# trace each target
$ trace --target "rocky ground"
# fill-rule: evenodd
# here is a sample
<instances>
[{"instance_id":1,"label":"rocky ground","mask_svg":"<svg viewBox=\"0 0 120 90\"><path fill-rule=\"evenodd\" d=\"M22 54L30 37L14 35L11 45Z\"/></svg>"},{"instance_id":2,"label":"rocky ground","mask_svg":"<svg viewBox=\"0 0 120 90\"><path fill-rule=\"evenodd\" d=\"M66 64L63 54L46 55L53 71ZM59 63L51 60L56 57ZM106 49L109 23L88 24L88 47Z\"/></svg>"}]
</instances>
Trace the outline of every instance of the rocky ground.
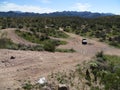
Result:
<instances>
[{"instance_id":1,"label":"rocky ground","mask_svg":"<svg viewBox=\"0 0 120 90\"><path fill-rule=\"evenodd\" d=\"M40 77L45 76L45 77L53 72L72 69L76 64L85 62L90 60L96 53L100 51L104 51L105 54L116 55L120 56L120 49L115 48L108 45L104 43L102 43L96 40L91 39L87 39L88 43L87 45L83 45L82 46L81 41L83 37L75 35L76 34L67 33L70 37L67 39L62 39L65 40L69 43L66 45L62 45L57 48L67 48L71 49L72 48L77 51L73 53L64 53L56 52L54 53L42 51L43 52L33 51L27 51L13 50L1 49L0 52L0 90L6 90L8 89L13 90L22 86L21 85L25 80L29 80L33 82L37 82ZM1 31L7 33L7 37L11 39L16 43L20 43L28 45L29 44L33 45L33 43L31 43L21 38L14 33L14 30L16 29L6 29ZM11 56L12 56L16 57L14 59L12 58L11 60Z\"/></svg>"}]
</instances>

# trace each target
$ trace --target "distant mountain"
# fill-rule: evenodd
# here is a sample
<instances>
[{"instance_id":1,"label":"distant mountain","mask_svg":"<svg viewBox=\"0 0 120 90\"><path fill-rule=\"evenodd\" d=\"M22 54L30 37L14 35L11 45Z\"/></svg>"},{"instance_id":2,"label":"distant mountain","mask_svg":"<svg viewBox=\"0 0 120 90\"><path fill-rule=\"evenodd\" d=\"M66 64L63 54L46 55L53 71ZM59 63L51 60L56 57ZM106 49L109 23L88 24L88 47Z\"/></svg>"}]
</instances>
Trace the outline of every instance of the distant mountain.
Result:
<instances>
[{"instance_id":1,"label":"distant mountain","mask_svg":"<svg viewBox=\"0 0 120 90\"><path fill-rule=\"evenodd\" d=\"M107 13L95 13L84 11L86 12L82 12L70 11L64 11L62 12L55 12L47 14L41 14L44 16L77 16L87 18L94 18L104 16L111 16L115 14Z\"/></svg>"},{"instance_id":2,"label":"distant mountain","mask_svg":"<svg viewBox=\"0 0 120 90\"><path fill-rule=\"evenodd\" d=\"M7 12L0 12L0 17L18 17L31 16L40 16L40 14L34 13L25 12L15 11L11 11Z\"/></svg>"},{"instance_id":3,"label":"distant mountain","mask_svg":"<svg viewBox=\"0 0 120 90\"><path fill-rule=\"evenodd\" d=\"M57 12L49 13L45 13L41 14L37 13L23 12L17 11L10 11L8 12L0 12L0 17L17 17L30 16L34 16L32 17L36 16L49 17L65 16L75 16L87 18L94 18L106 16L112 16L115 14L107 13L98 13L86 12L88 11L83 12L69 11Z\"/></svg>"}]
</instances>

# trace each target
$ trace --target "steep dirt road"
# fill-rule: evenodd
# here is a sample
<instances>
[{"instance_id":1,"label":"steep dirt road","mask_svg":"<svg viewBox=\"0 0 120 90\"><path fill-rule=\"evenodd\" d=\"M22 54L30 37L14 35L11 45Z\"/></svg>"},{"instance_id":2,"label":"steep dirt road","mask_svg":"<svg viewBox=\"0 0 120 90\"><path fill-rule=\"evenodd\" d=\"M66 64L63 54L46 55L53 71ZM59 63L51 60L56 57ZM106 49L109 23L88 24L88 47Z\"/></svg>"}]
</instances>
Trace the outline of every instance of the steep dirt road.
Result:
<instances>
[{"instance_id":1,"label":"steep dirt road","mask_svg":"<svg viewBox=\"0 0 120 90\"><path fill-rule=\"evenodd\" d=\"M7 28L9 29L5 29L1 30L2 33L6 33L7 34L7 38L10 38L14 43L28 45L35 45L35 44L28 41L20 37L16 34L15 35L15 30L17 29L13 28Z\"/></svg>"},{"instance_id":2,"label":"steep dirt road","mask_svg":"<svg viewBox=\"0 0 120 90\"><path fill-rule=\"evenodd\" d=\"M36 81L42 76L46 76L52 72L54 72L60 70L66 70L74 68L75 65L79 63L84 63L82 62L89 61L96 53L97 52L103 50L106 54L117 55L119 55L120 57L120 49L117 49L109 46L104 43L99 42L95 40L87 39L90 44L86 45L82 45L81 42L81 41L83 37L78 36L73 34L67 33L68 34L71 36L67 39L62 39L68 41L68 43L69 44L60 46L57 48L72 48L76 50L76 52L74 53L61 53L57 52L53 53L47 52L27 51L18 51L12 50L0 49L0 86L0 90L9 90L7 89L11 88L11 90L17 90L15 89L21 87L21 84L26 80L30 80L34 82L38 82ZM8 37L17 43L32 44L31 42L25 41L19 37L14 33L14 29L5 29L6 32L8 32ZM11 55L15 57L15 59L10 59Z\"/></svg>"}]
</instances>

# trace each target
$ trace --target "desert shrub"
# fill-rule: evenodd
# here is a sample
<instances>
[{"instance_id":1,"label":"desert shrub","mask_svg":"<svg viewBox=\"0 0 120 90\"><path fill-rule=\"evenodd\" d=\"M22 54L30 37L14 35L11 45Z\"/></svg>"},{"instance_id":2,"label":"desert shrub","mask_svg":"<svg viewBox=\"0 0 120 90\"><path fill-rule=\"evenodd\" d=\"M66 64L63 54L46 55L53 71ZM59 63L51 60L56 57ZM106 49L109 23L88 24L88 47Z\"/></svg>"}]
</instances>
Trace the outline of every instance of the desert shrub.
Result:
<instances>
[{"instance_id":1,"label":"desert shrub","mask_svg":"<svg viewBox=\"0 0 120 90\"><path fill-rule=\"evenodd\" d=\"M111 90L119 90L120 89L120 75L116 73L108 73L104 75L104 77L102 78L102 82L105 85L105 90L110 90L111 89ZM120 70L120 69L119 69ZM119 72L120 72L120 71Z\"/></svg>"},{"instance_id":2,"label":"desert shrub","mask_svg":"<svg viewBox=\"0 0 120 90\"><path fill-rule=\"evenodd\" d=\"M11 48L16 45L9 39L5 38L1 38L0 41L0 48L7 48L11 47Z\"/></svg>"},{"instance_id":3,"label":"desert shrub","mask_svg":"<svg viewBox=\"0 0 120 90\"><path fill-rule=\"evenodd\" d=\"M99 57L103 57L103 51L99 52L96 54L97 59Z\"/></svg>"},{"instance_id":4,"label":"desert shrub","mask_svg":"<svg viewBox=\"0 0 120 90\"><path fill-rule=\"evenodd\" d=\"M77 52L75 50L71 48L72 49L57 49L54 51L59 52L71 52L69 53Z\"/></svg>"},{"instance_id":5,"label":"desert shrub","mask_svg":"<svg viewBox=\"0 0 120 90\"><path fill-rule=\"evenodd\" d=\"M109 42L109 45L114 46L117 48L120 48L120 43L116 42L111 42L113 41Z\"/></svg>"},{"instance_id":6,"label":"desert shrub","mask_svg":"<svg viewBox=\"0 0 120 90\"><path fill-rule=\"evenodd\" d=\"M32 90L33 89L33 85L29 82L26 83L21 87L25 90Z\"/></svg>"},{"instance_id":7,"label":"desert shrub","mask_svg":"<svg viewBox=\"0 0 120 90\"><path fill-rule=\"evenodd\" d=\"M55 43L52 41L46 41L45 43L44 41L44 46L43 47L45 51L55 52L55 47L56 49Z\"/></svg>"},{"instance_id":8,"label":"desert shrub","mask_svg":"<svg viewBox=\"0 0 120 90\"><path fill-rule=\"evenodd\" d=\"M90 90L102 90L100 88L96 86L97 87L93 87L93 85Z\"/></svg>"},{"instance_id":9,"label":"desert shrub","mask_svg":"<svg viewBox=\"0 0 120 90\"><path fill-rule=\"evenodd\" d=\"M92 72L94 75L95 76L98 78L99 77L101 83L105 86L105 90L119 90L120 88L120 57L116 56L105 55L101 53L100 53L95 57L97 57L96 61L97 60L98 67L93 70L92 71ZM104 61L100 62L102 61L97 59L100 58ZM94 73L95 71L95 75Z\"/></svg>"},{"instance_id":10,"label":"desert shrub","mask_svg":"<svg viewBox=\"0 0 120 90\"><path fill-rule=\"evenodd\" d=\"M33 50L38 51L43 51L44 49L42 45L37 45L32 47L35 49Z\"/></svg>"},{"instance_id":11,"label":"desert shrub","mask_svg":"<svg viewBox=\"0 0 120 90\"><path fill-rule=\"evenodd\" d=\"M48 28L50 29L44 29L44 33L45 33L49 36L55 37L58 38L68 38L70 36L68 35L62 31L57 30L53 28ZM43 32L43 31L42 30L42 32Z\"/></svg>"},{"instance_id":12,"label":"desert shrub","mask_svg":"<svg viewBox=\"0 0 120 90\"><path fill-rule=\"evenodd\" d=\"M21 25L20 23L18 26L19 29L22 29L23 27L22 23Z\"/></svg>"}]
</instances>

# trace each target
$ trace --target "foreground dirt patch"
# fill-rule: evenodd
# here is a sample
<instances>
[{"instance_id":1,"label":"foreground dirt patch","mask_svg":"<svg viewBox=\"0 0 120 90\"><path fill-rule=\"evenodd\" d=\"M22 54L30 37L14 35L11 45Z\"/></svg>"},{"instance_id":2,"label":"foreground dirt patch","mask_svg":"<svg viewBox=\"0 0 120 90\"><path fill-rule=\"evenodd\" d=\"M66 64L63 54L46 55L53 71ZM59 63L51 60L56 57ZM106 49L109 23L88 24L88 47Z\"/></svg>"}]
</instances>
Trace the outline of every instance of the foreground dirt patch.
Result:
<instances>
[{"instance_id":1,"label":"foreground dirt patch","mask_svg":"<svg viewBox=\"0 0 120 90\"><path fill-rule=\"evenodd\" d=\"M30 80L38 80L39 77L48 75L49 74L52 72L60 70L63 70L72 68L75 64L80 63L86 60L88 60L91 58L83 55L79 55L78 53L58 53L40 52L24 51L20 51L4 50L0 50L0 81L1 79L0 88L4 89L2 90L6 90L6 88L8 88L12 86L12 88L16 88L19 87L20 83L19 81ZM11 56L13 56L16 58L14 59L10 59Z\"/></svg>"}]
</instances>

